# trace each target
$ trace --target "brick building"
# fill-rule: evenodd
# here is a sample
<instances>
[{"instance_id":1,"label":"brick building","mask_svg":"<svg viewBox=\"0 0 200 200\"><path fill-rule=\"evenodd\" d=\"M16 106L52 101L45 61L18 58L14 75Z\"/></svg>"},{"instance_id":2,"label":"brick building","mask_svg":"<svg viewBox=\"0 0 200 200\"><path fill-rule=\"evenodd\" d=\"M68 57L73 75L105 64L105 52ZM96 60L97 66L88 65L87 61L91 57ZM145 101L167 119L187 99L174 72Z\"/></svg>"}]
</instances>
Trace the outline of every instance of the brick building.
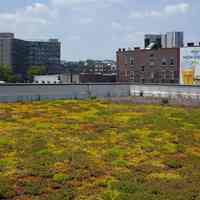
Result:
<instances>
[{"instance_id":1,"label":"brick building","mask_svg":"<svg viewBox=\"0 0 200 200\"><path fill-rule=\"evenodd\" d=\"M179 59L180 55L180 48L168 48L150 49L152 50L135 48L134 50L119 49L117 52L117 82L124 82L147 83L179 83L179 69L180 63Z\"/></svg>"}]
</instances>

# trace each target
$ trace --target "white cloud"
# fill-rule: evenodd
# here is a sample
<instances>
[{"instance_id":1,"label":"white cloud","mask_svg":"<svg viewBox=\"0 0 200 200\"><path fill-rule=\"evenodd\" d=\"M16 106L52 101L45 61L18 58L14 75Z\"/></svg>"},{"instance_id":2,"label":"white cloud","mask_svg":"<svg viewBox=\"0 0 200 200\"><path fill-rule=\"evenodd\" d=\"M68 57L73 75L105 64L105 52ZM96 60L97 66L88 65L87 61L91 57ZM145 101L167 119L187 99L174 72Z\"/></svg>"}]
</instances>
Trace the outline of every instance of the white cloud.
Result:
<instances>
[{"instance_id":1,"label":"white cloud","mask_svg":"<svg viewBox=\"0 0 200 200\"><path fill-rule=\"evenodd\" d=\"M105 4L110 3L108 4L121 3L124 1L122 0L51 0L51 4L54 6L59 7L74 6L77 5L83 5L91 3L96 3Z\"/></svg>"},{"instance_id":2,"label":"white cloud","mask_svg":"<svg viewBox=\"0 0 200 200\"><path fill-rule=\"evenodd\" d=\"M98 0L51 0L51 3L55 6L69 6L82 4L95 2Z\"/></svg>"},{"instance_id":3,"label":"white cloud","mask_svg":"<svg viewBox=\"0 0 200 200\"><path fill-rule=\"evenodd\" d=\"M182 14L187 13L190 9L190 4L186 3L181 3L177 4L171 5L166 5L163 10L158 11L160 10L153 10L139 11L131 12L130 16L128 17L133 18L137 18L152 17L156 17L169 16L178 14Z\"/></svg>"},{"instance_id":4,"label":"white cloud","mask_svg":"<svg viewBox=\"0 0 200 200\"><path fill-rule=\"evenodd\" d=\"M28 6L23 9L17 10L16 12L10 13L1 13L0 16L1 24L2 22L4 23L9 22L12 23L7 25L25 23L32 23L47 24L48 22L48 17L52 16L52 13L48 6L44 4L39 3L35 3L35 4Z\"/></svg>"},{"instance_id":5,"label":"white cloud","mask_svg":"<svg viewBox=\"0 0 200 200\"><path fill-rule=\"evenodd\" d=\"M179 13L185 13L189 11L190 7L190 5L186 3L179 3L181 4L171 5L167 5L164 9L164 13L168 14L169 15Z\"/></svg>"}]
</instances>

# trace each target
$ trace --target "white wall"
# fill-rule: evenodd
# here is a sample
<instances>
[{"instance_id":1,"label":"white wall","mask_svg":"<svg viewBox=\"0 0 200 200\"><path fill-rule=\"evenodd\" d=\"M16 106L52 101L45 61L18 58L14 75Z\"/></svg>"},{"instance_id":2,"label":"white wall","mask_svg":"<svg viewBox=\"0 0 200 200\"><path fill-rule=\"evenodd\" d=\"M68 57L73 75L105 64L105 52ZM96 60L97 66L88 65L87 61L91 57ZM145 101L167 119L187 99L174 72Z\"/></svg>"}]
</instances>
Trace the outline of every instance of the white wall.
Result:
<instances>
[{"instance_id":1,"label":"white wall","mask_svg":"<svg viewBox=\"0 0 200 200\"><path fill-rule=\"evenodd\" d=\"M60 83L59 76L60 75L42 75L38 76L34 76L34 83L43 84L56 84Z\"/></svg>"},{"instance_id":2,"label":"white wall","mask_svg":"<svg viewBox=\"0 0 200 200\"><path fill-rule=\"evenodd\" d=\"M37 84L2 84L0 87L0 102L5 102L28 101L34 100L53 99L84 99L92 97L102 98L113 97L121 97L138 96L142 95L145 97L164 97L176 99L181 99L181 98L198 100L200 103L200 87L196 86L162 85L140 85L118 84L74 84L70 85L64 84L55 84L51 85Z\"/></svg>"}]
</instances>

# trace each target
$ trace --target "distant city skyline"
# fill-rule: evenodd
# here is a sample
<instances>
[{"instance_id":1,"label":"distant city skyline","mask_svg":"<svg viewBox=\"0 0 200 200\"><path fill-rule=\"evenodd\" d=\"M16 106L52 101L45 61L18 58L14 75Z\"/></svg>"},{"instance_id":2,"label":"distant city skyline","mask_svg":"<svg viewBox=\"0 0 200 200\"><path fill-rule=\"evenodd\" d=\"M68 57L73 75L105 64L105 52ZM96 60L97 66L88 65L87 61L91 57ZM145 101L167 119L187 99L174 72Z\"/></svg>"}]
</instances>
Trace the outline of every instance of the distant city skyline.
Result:
<instances>
[{"instance_id":1,"label":"distant city skyline","mask_svg":"<svg viewBox=\"0 0 200 200\"><path fill-rule=\"evenodd\" d=\"M200 8L200 4L199 0L153 0L155 1L143 0L139 1L135 0L50 0L8 0L0 2L0 32L11 32L15 33L17 38L28 39L39 39L58 38L62 44L62 60L69 60L73 61L91 59L115 59L115 53L118 48L139 46L143 47L143 39L145 34L156 33L160 33L172 31L184 31L185 39L185 43L188 41L200 42L200 28L197 26L198 22L198 13Z\"/></svg>"}]
</instances>

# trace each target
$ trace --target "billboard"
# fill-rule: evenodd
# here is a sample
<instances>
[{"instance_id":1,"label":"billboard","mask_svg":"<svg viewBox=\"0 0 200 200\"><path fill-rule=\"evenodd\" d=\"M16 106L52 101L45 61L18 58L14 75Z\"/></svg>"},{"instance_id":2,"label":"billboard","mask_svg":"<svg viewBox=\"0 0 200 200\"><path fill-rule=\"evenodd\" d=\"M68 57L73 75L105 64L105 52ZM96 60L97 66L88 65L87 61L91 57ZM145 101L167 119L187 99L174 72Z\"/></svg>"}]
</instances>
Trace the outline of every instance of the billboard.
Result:
<instances>
[{"instance_id":1,"label":"billboard","mask_svg":"<svg viewBox=\"0 0 200 200\"><path fill-rule=\"evenodd\" d=\"M187 85L200 85L200 47L185 47L180 49L180 84Z\"/></svg>"}]
</instances>

